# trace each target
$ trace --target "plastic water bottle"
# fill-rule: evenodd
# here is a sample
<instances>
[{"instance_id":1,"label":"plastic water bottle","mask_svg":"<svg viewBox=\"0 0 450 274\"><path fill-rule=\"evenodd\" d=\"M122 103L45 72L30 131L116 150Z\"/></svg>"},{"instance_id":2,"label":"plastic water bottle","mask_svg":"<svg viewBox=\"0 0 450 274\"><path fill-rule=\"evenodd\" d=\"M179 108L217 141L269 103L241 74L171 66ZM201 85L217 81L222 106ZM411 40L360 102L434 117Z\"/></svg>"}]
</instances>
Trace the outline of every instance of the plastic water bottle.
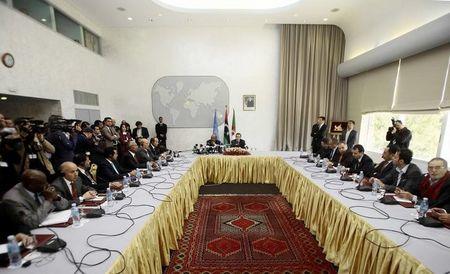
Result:
<instances>
[{"instance_id":1,"label":"plastic water bottle","mask_svg":"<svg viewBox=\"0 0 450 274\"><path fill-rule=\"evenodd\" d=\"M71 214L71 215L73 222L73 227L77 227L81 226L80 217L80 213L78 208L76 204L77 203L72 203Z\"/></svg>"},{"instance_id":2,"label":"plastic water bottle","mask_svg":"<svg viewBox=\"0 0 450 274\"><path fill-rule=\"evenodd\" d=\"M328 159L326 158L324 158L322 163L322 167L324 171L326 171L328 167Z\"/></svg>"},{"instance_id":3,"label":"plastic water bottle","mask_svg":"<svg viewBox=\"0 0 450 274\"><path fill-rule=\"evenodd\" d=\"M419 214L418 212L419 216L417 217L422 218L420 217L425 217L425 215L428 210L428 198L423 198L423 199L420 205Z\"/></svg>"},{"instance_id":4,"label":"plastic water bottle","mask_svg":"<svg viewBox=\"0 0 450 274\"><path fill-rule=\"evenodd\" d=\"M113 202L113 197L112 192L110 188L107 188L106 192L106 196L107 206L110 207L112 206Z\"/></svg>"},{"instance_id":5,"label":"plastic water bottle","mask_svg":"<svg viewBox=\"0 0 450 274\"><path fill-rule=\"evenodd\" d=\"M377 195L379 187L379 186L378 182L374 181L372 185L372 195Z\"/></svg>"},{"instance_id":6,"label":"plastic water bottle","mask_svg":"<svg viewBox=\"0 0 450 274\"><path fill-rule=\"evenodd\" d=\"M123 187L126 188L128 187L129 183L129 178L127 176L123 176Z\"/></svg>"},{"instance_id":7,"label":"plastic water bottle","mask_svg":"<svg viewBox=\"0 0 450 274\"><path fill-rule=\"evenodd\" d=\"M358 183L361 183L364 178L364 174L363 171L360 171L360 172L358 176Z\"/></svg>"},{"instance_id":8,"label":"plastic water bottle","mask_svg":"<svg viewBox=\"0 0 450 274\"><path fill-rule=\"evenodd\" d=\"M147 173L148 175L152 175L152 166L150 162L151 161L147 161L147 165L146 163L147 169Z\"/></svg>"},{"instance_id":9,"label":"plastic water bottle","mask_svg":"<svg viewBox=\"0 0 450 274\"><path fill-rule=\"evenodd\" d=\"M341 174L342 169L342 165L339 163L337 167L337 174Z\"/></svg>"},{"instance_id":10,"label":"plastic water bottle","mask_svg":"<svg viewBox=\"0 0 450 274\"><path fill-rule=\"evenodd\" d=\"M7 239L8 239L7 249L8 251L9 263L9 267L12 268L17 268L21 267L22 263L22 259L19 246L14 235L10 235Z\"/></svg>"},{"instance_id":11,"label":"plastic water bottle","mask_svg":"<svg viewBox=\"0 0 450 274\"><path fill-rule=\"evenodd\" d=\"M142 177L142 174L139 168L138 170L137 168L136 173L136 177L139 182Z\"/></svg>"}]
</instances>

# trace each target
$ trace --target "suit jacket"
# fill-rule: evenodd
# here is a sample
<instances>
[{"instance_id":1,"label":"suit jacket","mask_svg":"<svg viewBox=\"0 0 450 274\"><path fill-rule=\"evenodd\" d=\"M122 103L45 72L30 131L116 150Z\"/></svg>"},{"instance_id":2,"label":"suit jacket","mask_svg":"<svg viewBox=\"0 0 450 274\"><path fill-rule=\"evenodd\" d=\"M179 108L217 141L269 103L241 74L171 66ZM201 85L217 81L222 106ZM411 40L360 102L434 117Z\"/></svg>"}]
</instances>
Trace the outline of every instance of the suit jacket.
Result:
<instances>
[{"instance_id":1,"label":"suit jacket","mask_svg":"<svg viewBox=\"0 0 450 274\"><path fill-rule=\"evenodd\" d=\"M210 139L206 141L206 145L209 146L222 145L222 143L218 140L217 139L214 141Z\"/></svg>"},{"instance_id":2,"label":"suit jacket","mask_svg":"<svg viewBox=\"0 0 450 274\"><path fill-rule=\"evenodd\" d=\"M148 129L146 127L142 127L141 130L142 138L148 139L150 135L149 134ZM132 136L137 142L138 138L137 133L138 128L134 128L132 131Z\"/></svg>"},{"instance_id":3,"label":"suit jacket","mask_svg":"<svg viewBox=\"0 0 450 274\"><path fill-rule=\"evenodd\" d=\"M392 170L382 181L385 185L386 192L394 192L397 187L414 194L414 193L418 193L419 189L419 185L422 179L422 173L418 166L412 163L410 163L405 173L402 174L399 185L397 185L398 178L399 172L394 167Z\"/></svg>"},{"instance_id":4,"label":"suit jacket","mask_svg":"<svg viewBox=\"0 0 450 274\"><path fill-rule=\"evenodd\" d=\"M123 155L122 160L122 167L124 167L126 169L133 170L139 168L144 168L146 167L146 163L139 163L136 156L135 157L128 151L127 153Z\"/></svg>"},{"instance_id":5,"label":"suit jacket","mask_svg":"<svg viewBox=\"0 0 450 274\"><path fill-rule=\"evenodd\" d=\"M111 147L117 144L119 139L119 135L114 127L112 127L104 126L101 131L105 141L105 147Z\"/></svg>"},{"instance_id":6,"label":"suit jacket","mask_svg":"<svg viewBox=\"0 0 450 274\"><path fill-rule=\"evenodd\" d=\"M48 141L54 146L55 152L52 156L51 160L54 167L56 170L64 162L73 160L75 147L76 147L77 135L72 135L68 138L64 132L60 131L55 131L49 135Z\"/></svg>"},{"instance_id":7,"label":"suit jacket","mask_svg":"<svg viewBox=\"0 0 450 274\"><path fill-rule=\"evenodd\" d=\"M411 140L412 138L412 134L410 130L405 127L402 130L398 131L396 131L393 135L389 129L386 135L386 141L390 141L389 145L388 146L396 145L401 148L408 148Z\"/></svg>"},{"instance_id":8,"label":"suit jacket","mask_svg":"<svg viewBox=\"0 0 450 274\"><path fill-rule=\"evenodd\" d=\"M11 216L17 220L18 224L25 225L31 229L37 228L41 222L45 220L49 213L55 210L63 210L69 208L69 201L62 197L59 201L50 202L44 199L41 199L42 201L40 205L30 195L21 183L18 183L3 196L3 202L7 204L12 210L10 212Z\"/></svg>"},{"instance_id":9,"label":"suit jacket","mask_svg":"<svg viewBox=\"0 0 450 274\"><path fill-rule=\"evenodd\" d=\"M419 185L419 193L413 193L421 198L428 197L429 199L429 207L431 208L435 207L442 208L446 209L449 214L450 208L450 174L448 171L447 174L432 186L436 187L434 190L436 194L434 198L432 191L433 187L429 185L429 175L424 175L420 184ZM443 184L439 187L439 183Z\"/></svg>"},{"instance_id":10,"label":"suit jacket","mask_svg":"<svg viewBox=\"0 0 450 274\"><path fill-rule=\"evenodd\" d=\"M155 131L158 139L162 140L166 140L167 130L167 126L164 122L163 124L157 123L155 126Z\"/></svg>"},{"instance_id":11,"label":"suit jacket","mask_svg":"<svg viewBox=\"0 0 450 274\"><path fill-rule=\"evenodd\" d=\"M128 175L129 170L127 170L120 166L120 164L116 161L112 161L114 165L119 173L117 173L108 161L104 158L103 159L99 164L97 170L97 182L100 183L107 183L115 181L122 180L124 175L125 176L129 176Z\"/></svg>"},{"instance_id":12,"label":"suit jacket","mask_svg":"<svg viewBox=\"0 0 450 274\"><path fill-rule=\"evenodd\" d=\"M340 164L345 167L350 167L353 161L353 159L352 152L348 150L346 151L341 155L341 154L338 149L336 151L333 158L330 160L333 162L333 166L337 167Z\"/></svg>"},{"instance_id":13,"label":"suit jacket","mask_svg":"<svg viewBox=\"0 0 450 274\"><path fill-rule=\"evenodd\" d=\"M154 161L158 160L158 157L152 154L152 153L149 149L145 149L141 147L138 150L136 153L136 157L137 161L141 164L143 163L145 164L149 161Z\"/></svg>"},{"instance_id":14,"label":"suit jacket","mask_svg":"<svg viewBox=\"0 0 450 274\"><path fill-rule=\"evenodd\" d=\"M364 177L371 177L373 172L374 166L373 160L367 155L365 153L359 162L357 159L353 158L353 160L350 167L350 173L352 173L359 174L361 170L362 172L363 170Z\"/></svg>"},{"instance_id":15,"label":"suit jacket","mask_svg":"<svg viewBox=\"0 0 450 274\"><path fill-rule=\"evenodd\" d=\"M238 147L246 149L244 148L246 148L246 144L244 140L242 139L241 138L239 142L238 143L237 139L235 139L231 141L231 147Z\"/></svg>"},{"instance_id":16,"label":"suit jacket","mask_svg":"<svg viewBox=\"0 0 450 274\"><path fill-rule=\"evenodd\" d=\"M153 155L153 159L156 160L158 160L161 153L158 147L154 147L151 145L150 145L148 150L149 150L151 155Z\"/></svg>"},{"instance_id":17,"label":"suit jacket","mask_svg":"<svg viewBox=\"0 0 450 274\"><path fill-rule=\"evenodd\" d=\"M385 179L395 168L392 161L389 162L385 160L375 166L374 171L372 176L381 180Z\"/></svg>"},{"instance_id":18,"label":"suit jacket","mask_svg":"<svg viewBox=\"0 0 450 274\"><path fill-rule=\"evenodd\" d=\"M85 170L85 171L90 177L90 178L82 172L79 170L78 176L80 179L83 185L96 190L96 191L100 193L104 193L109 186L109 184L104 182L99 183L93 179L93 177L89 170Z\"/></svg>"},{"instance_id":19,"label":"suit jacket","mask_svg":"<svg viewBox=\"0 0 450 274\"><path fill-rule=\"evenodd\" d=\"M63 177L57 177L52 183L59 195L67 200L71 203L79 203L78 199L74 200L70 191L71 191L65 181ZM75 182L76 187L78 196L82 196L85 193L93 189L83 184L82 183L81 178L80 180L79 176Z\"/></svg>"},{"instance_id":20,"label":"suit jacket","mask_svg":"<svg viewBox=\"0 0 450 274\"><path fill-rule=\"evenodd\" d=\"M318 124L314 124L312 128L311 135L312 139L311 146L312 144L313 153L318 153L320 149L321 144L321 140L325 137L326 133L327 125L325 124L323 124L320 128Z\"/></svg>"},{"instance_id":21,"label":"suit jacket","mask_svg":"<svg viewBox=\"0 0 450 274\"><path fill-rule=\"evenodd\" d=\"M351 130L348 138L346 143L348 148L351 149L356 142L357 135L357 131L353 129L354 130ZM346 131L344 131L340 137L340 141L345 141Z\"/></svg>"},{"instance_id":22,"label":"suit jacket","mask_svg":"<svg viewBox=\"0 0 450 274\"><path fill-rule=\"evenodd\" d=\"M324 148L322 147L319 151L320 158L323 159L325 158L330 159L331 157L331 153L332 155L333 150L329 148Z\"/></svg>"},{"instance_id":23,"label":"suit jacket","mask_svg":"<svg viewBox=\"0 0 450 274\"><path fill-rule=\"evenodd\" d=\"M14 211L15 207L10 204L11 203L0 202L0 218L2 221L0 228L0 243L7 242L7 237L10 235L15 235L19 233L30 234L30 227L19 222L18 223L17 219L10 213Z\"/></svg>"}]
</instances>

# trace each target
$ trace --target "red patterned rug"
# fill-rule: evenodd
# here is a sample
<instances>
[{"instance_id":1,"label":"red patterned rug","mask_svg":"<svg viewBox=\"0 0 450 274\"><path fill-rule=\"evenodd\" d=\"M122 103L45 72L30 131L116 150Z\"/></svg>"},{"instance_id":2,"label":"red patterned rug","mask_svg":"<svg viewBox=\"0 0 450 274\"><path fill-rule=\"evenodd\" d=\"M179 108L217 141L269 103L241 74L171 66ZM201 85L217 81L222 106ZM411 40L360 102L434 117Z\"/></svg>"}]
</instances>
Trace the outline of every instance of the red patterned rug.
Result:
<instances>
[{"instance_id":1,"label":"red patterned rug","mask_svg":"<svg viewBox=\"0 0 450 274\"><path fill-rule=\"evenodd\" d=\"M335 267L329 262L325 260L325 256L313 236L304 226L303 222L296 219L289 204L281 195L247 195L243 196L200 196L184 227L184 235L179 241L179 249L173 253L171 262L164 273L181 273L185 274L196 273L222 274L243 273L336 273Z\"/></svg>"}]
</instances>

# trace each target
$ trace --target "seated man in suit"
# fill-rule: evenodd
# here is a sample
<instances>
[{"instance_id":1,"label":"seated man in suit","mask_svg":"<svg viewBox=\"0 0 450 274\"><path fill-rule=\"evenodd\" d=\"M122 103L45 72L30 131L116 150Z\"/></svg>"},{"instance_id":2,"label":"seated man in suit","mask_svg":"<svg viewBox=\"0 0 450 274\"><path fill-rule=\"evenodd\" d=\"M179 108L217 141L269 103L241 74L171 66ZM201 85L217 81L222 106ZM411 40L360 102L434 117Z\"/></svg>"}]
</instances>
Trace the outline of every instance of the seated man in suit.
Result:
<instances>
[{"instance_id":1,"label":"seated man in suit","mask_svg":"<svg viewBox=\"0 0 450 274\"><path fill-rule=\"evenodd\" d=\"M353 159L352 152L348 150L346 143L342 141L338 143L337 150L334 154L329 165L332 165L336 167L340 164L342 166L346 167L350 167L352 163Z\"/></svg>"},{"instance_id":2,"label":"seated man in suit","mask_svg":"<svg viewBox=\"0 0 450 274\"><path fill-rule=\"evenodd\" d=\"M328 158L330 158L331 148L330 150L330 145L331 141L330 138L326 137L325 137L321 140L320 147L318 154L319 155L321 159Z\"/></svg>"},{"instance_id":3,"label":"seated man in suit","mask_svg":"<svg viewBox=\"0 0 450 274\"><path fill-rule=\"evenodd\" d=\"M54 180L52 184L56 189L59 195L72 203L78 203L87 200L95 198L97 193L94 189L84 185L78 175L78 169L77 165L72 162L65 162L60 166L60 170L63 175Z\"/></svg>"},{"instance_id":4,"label":"seated man in suit","mask_svg":"<svg viewBox=\"0 0 450 274\"><path fill-rule=\"evenodd\" d=\"M392 172L395 168L393 161L392 161L395 155L399 150L400 149L396 146L392 146L390 147L386 147L383 152L382 157L383 161L377 165L375 166L373 175L372 176L374 177L382 180Z\"/></svg>"},{"instance_id":5,"label":"seated man in suit","mask_svg":"<svg viewBox=\"0 0 450 274\"><path fill-rule=\"evenodd\" d=\"M214 134L212 134L210 139L206 141L206 145L208 146L212 146L221 145L222 143L218 140L216 135Z\"/></svg>"},{"instance_id":6,"label":"seated man in suit","mask_svg":"<svg viewBox=\"0 0 450 274\"><path fill-rule=\"evenodd\" d=\"M149 133L147 128L146 127L142 127L142 122L140 121L135 122L136 128L134 128L132 132L132 136L136 141L137 143L141 138L148 139L149 137Z\"/></svg>"},{"instance_id":7,"label":"seated man in suit","mask_svg":"<svg viewBox=\"0 0 450 274\"><path fill-rule=\"evenodd\" d=\"M146 168L146 163L139 163L136 154L138 150L138 147L135 141L130 141L128 145L128 149L127 153L123 155L122 160L122 166L126 169L133 170L139 168Z\"/></svg>"},{"instance_id":8,"label":"seated man in suit","mask_svg":"<svg viewBox=\"0 0 450 274\"><path fill-rule=\"evenodd\" d=\"M37 170L29 169L23 172L21 179L21 183L18 183L3 196L3 203L6 203L11 209L10 214L20 225L24 225L32 229L36 228L47 218L48 214L55 210L63 210L69 208L70 204L66 199L58 195L54 188L48 184L45 174Z\"/></svg>"},{"instance_id":9,"label":"seated man in suit","mask_svg":"<svg viewBox=\"0 0 450 274\"><path fill-rule=\"evenodd\" d=\"M364 153L365 151L363 146L359 144L353 146L352 151L353 158L352 162L350 166L349 172L354 174L358 174L362 171L364 175L365 178L371 176L374 168L373 160L367 155Z\"/></svg>"},{"instance_id":10,"label":"seated man in suit","mask_svg":"<svg viewBox=\"0 0 450 274\"><path fill-rule=\"evenodd\" d=\"M410 150L405 148L399 150L392 159L392 162L395 168L388 175L381 179L373 178L369 179L369 186L376 182L383 188L388 192L393 192L399 189L405 190L405 191L417 193L420 182L422 178L422 173L418 166L411 162L413 157L413 152Z\"/></svg>"},{"instance_id":11,"label":"seated man in suit","mask_svg":"<svg viewBox=\"0 0 450 274\"><path fill-rule=\"evenodd\" d=\"M124 169L117 161L118 154L116 148L112 147L105 148L104 158L100 162L98 166L97 173L97 179L99 183L107 183L122 180L124 176L136 176L136 170L132 170L132 171Z\"/></svg>"},{"instance_id":12,"label":"seated man in suit","mask_svg":"<svg viewBox=\"0 0 450 274\"><path fill-rule=\"evenodd\" d=\"M152 155L154 160L160 159L159 158L163 152L163 151L160 150L159 146L159 142L158 138L154 137L150 139L150 143L149 150Z\"/></svg>"},{"instance_id":13,"label":"seated man in suit","mask_svg":"<svg viewBox=\"0 0 450 274\"><path fill-rule=\"evenodd\" d=\"M428 174L424 175L417 188L411 188L403 190L398 188L396 191L397 196L416 202L420 199L427 198L430 200L428 202L430 207L437 207L446 208L450 207L450 173L448 170L448 165L446 160L442 158L434 158L428 162Z\"/></svg>"},{"instance_id":14,"label":"seated man in suit","mask_svg":"<svg viewBox=\"0 0 450 274\"><path fill-rule=\"evenodd\" d=\"M245 149L246 149L246 144L244 140L242 138L241 140L241 135L240 133L236 133L236 139L232 140L231 143L231 147L239 147Z\"/></svg>"},{"instance_id":15,"label":"seated man in suit","mask_svg":"<svg viewBox=\"0 0 450 274\"><path fill-rule=\"evenodd\" d=\"M140 139L139 142L140 146L137 151L136 154L137 161L141 164L145 164L150 161L151 162L157 161L158 159L158 157L152 154L150 150L149 149L150 145L148 140L146 139Z\"/></svg>"}]
</instances>

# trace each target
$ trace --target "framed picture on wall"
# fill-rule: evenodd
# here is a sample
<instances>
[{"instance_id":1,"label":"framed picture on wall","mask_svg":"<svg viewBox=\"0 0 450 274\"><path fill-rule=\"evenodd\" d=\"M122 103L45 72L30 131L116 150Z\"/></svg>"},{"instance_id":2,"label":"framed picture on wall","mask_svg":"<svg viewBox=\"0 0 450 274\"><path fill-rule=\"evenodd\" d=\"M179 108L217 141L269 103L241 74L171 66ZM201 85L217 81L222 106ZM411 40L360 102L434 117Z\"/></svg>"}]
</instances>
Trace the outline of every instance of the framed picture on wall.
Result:
<instances>
[{"instance_id":1,"label":"framed picture on wall","mask_svg":"<svg viewBox=\"0 0 450 274\"><path fill-rule=\"evenodd\" d=\"M243 95L243 110L246 111L255 111L256 109L256 95Z\"/></svg>"}]
</instances>

